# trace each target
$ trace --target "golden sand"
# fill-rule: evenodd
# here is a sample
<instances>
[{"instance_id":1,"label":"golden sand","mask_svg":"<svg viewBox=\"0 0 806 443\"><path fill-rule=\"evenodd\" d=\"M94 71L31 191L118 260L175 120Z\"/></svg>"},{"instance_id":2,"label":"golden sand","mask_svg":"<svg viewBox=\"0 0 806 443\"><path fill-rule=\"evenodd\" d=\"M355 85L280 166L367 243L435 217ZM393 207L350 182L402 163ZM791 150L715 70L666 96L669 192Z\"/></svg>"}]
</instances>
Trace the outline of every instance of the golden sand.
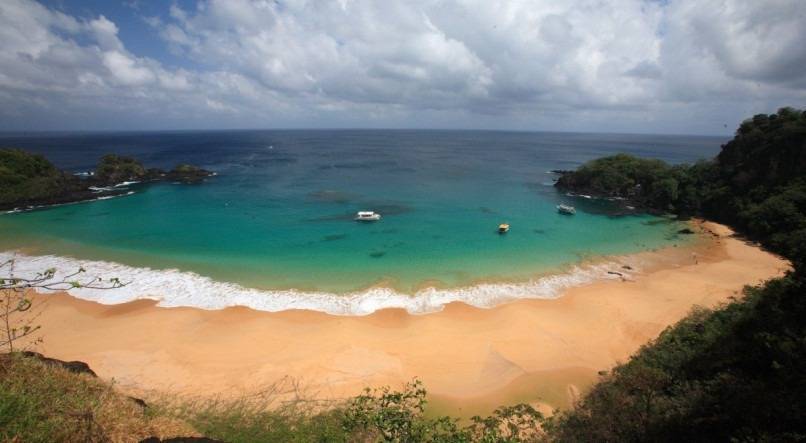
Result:
<instances>
[{"instance_id":1,"label":"golden sand","mask_svg":"<svg viewBox=\"0 0 806 443\"><path fill-rule=\"evenodd\" d=\"M390 385L397 388L416 376L426 384L434 410L464 416L487 412L504 403L531 402L546 409L566 407L597 379L597 373L625 360L642 345L687 314L696 305L712 308L739 294L743 286L756 284L787 271L788 262L732 236L730 230L714 223L693 223L701 233L696 246L654 251L656 265L633 276L630 281L604 281L570 289L556 300L522 300L484 310L459 303L450 304L440 313L414 316L402 310L384 310L365 317L343 317L308 311L262 312L237 307L214 311L185 308L160 308L146 300L112 306L79 300L65 294L36 296L47 305L39 319L44 340L38 350L54 358L85 361L103 378L114 379L120 388L134 392L153 391L201 395L235 396L255 392L285 380L284 386L303 386L306 395L322 398L339 398L356 394L367 386Z\"/></svg>"}]
</instances>

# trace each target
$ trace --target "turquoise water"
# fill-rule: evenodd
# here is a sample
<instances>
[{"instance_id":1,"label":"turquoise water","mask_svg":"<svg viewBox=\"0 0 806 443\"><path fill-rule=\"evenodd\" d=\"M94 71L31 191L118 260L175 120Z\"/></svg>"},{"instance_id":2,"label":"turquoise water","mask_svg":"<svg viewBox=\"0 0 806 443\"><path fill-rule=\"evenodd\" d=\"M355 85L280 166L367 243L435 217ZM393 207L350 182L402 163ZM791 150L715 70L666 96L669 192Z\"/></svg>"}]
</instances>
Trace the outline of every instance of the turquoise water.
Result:
<instances>
[{"instance_id":1,"label":"turquoise water","mask_svg":"<svg viewBox=\"0 0 806 443\"><path fill-rule=\"evenodd\" d=\"M675 233L679 225L655 217L620 213L612 203L562 195L554 190L552 168L568 169L603 154L633 150L679 162L708 156L719 148L720 139L704 138L476 132L393 131L269 131L265 132L73 135L20 137L9 141L36 147L62 166L76 170L88 167L104 152L132 152L152 167L186 160L217 171L219 175L200 185L159 184L130 186L131 196L0 216L0 250L20 249L29 255L49 254L120 263L134 267L173 268L248 287L344 293L382 284L408 294L424 287L448 288L471 285L483 281L521 281L598 256L634 252L684 242ZM375 223L357 223L351 218L359 209L380 211L384 219ZM576 205L576 216L561 216L554 208L560 202ZM498 235L495 227L505 221L513 227L507 235Z\"/></svg>"}]
</instances>

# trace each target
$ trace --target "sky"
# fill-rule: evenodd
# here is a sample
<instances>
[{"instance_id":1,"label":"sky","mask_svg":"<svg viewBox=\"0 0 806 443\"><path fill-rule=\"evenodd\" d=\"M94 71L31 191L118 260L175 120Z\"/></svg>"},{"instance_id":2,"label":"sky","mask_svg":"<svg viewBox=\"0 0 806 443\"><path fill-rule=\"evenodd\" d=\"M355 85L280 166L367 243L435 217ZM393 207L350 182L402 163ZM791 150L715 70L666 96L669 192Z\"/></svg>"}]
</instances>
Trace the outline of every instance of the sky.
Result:
<instances>
[{"instance_id":1,"label":"sky","mask_svg":"<svg viewBox=\"0 0 806 443\"><path fill-rule=\"evenodd\" d=\"M293 1L277 0L0 0L0 130L135 130L277 128L435 128L730 135L742 120L758 113L770 113L783 106L806 108L806 1L802 0L375 0Z\"/></svg>"}]
</instances>

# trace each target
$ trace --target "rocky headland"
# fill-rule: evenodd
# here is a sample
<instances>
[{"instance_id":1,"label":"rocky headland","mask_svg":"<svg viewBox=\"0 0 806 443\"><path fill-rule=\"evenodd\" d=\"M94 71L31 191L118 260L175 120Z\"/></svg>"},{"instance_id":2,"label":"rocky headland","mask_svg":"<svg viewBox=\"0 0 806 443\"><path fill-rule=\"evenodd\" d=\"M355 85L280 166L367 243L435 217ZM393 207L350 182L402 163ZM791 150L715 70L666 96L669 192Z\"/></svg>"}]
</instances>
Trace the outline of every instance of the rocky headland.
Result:
<instances>
[{"instance_id":1,"label":"rocky headland","mask_svg":"<svg viewBox=\"0 0 806 443\"><path fill-rule=\"evenodd\" d=\"M157 168L147 168L135 158L111 154L104 156L93 171L77 175L58 169L43 156L15 149L0 149L0 210L23 210L32 208L85 201L127 194L131 191L123 185L138 183L150 183L164 181L192 184L200 183L216 173L188 164L181 164L168 171Z\"/></svg>"}]
</instances>

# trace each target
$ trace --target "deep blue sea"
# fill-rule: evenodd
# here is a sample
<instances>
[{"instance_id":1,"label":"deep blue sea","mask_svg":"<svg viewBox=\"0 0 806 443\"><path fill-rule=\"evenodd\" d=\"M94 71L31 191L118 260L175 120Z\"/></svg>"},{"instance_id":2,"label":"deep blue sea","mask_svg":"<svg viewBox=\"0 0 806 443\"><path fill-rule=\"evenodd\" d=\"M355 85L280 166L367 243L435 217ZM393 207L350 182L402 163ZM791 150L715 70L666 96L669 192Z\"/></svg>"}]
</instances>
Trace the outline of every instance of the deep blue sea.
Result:
<instances>
[{"instance_id":1,"label":"deep blue sea","mask_svg":"<svg viewBox=\"0 0 806 443\"><path fill-rule=\"evenodd\" d=\"M348 130L0 134L0 147L16 147L43 154L60 167L74 172L92 169L102 154L111 153L135 156L148 167L170 168L179 163L192 163L219 173L199 186L167 183L130 185L131 196L0 215L0 259L16 251L20 272L54 265L63 270L82 265L97 275L122 277L133 284L122 290L106 292L81 291L76 295L111 303L142 297L159 299L164 306L184 305L217 308L236 304L271 310L307 308L337 313L366 313L383 306L403 306L413 312L426 312L456 298L482 306L510 298L552 296L560 288L592 279L602 272L586 265L602 258L682 243L677 223L645 215L616 212L613 203L559 194L553 187L553 169L572 169L593 158L620 152L678 163L713 157L727 138L644 135L506 132L486 131ZM356 223L352 216L361 209L382 213L381 222ZM561 216L554 208L560 202L576 206L576 216ZM513 226L507 235L498 235L495 228L504 221Z\"/></svg>"}]
</instances>

